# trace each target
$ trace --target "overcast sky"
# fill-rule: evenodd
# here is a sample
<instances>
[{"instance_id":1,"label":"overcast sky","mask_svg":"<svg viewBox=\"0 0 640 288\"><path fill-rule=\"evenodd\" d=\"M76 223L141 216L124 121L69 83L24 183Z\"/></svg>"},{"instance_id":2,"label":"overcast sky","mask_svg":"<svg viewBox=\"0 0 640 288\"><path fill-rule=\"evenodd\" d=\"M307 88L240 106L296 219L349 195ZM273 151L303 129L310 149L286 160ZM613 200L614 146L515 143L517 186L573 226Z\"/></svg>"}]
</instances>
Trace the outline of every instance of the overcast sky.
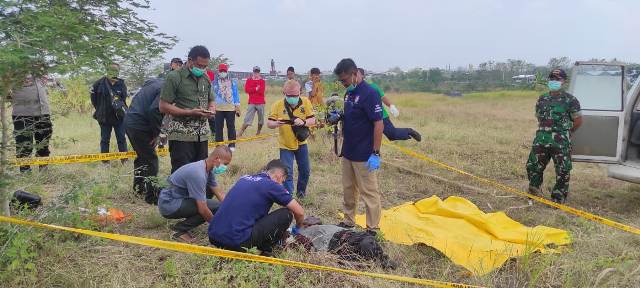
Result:
<instances>
[{"instance_id":1,"label":"overcast sky","mask_svg":"<svg viewBox=\"0 0 640 288\"><path fill-rule=\"evenodd\" d=\"M207 46L212 54L224 54L232 60L232 70L248 70L255 65L261 66L263 71L267 73L270 59L275 59L277 70L282 71L291 65L300 73L315 66L330 71L341 58L352 57L359 66L376 71L384 71L396 65L404 69L438 67L476 65L487 60L521 59L537 64L546 64L550 57L567 56L574 60L587 60L593 58L617 58L624 61L640 62L640 0L388 0L324 0L320 1L290 0L151 0L152 10L143 12L142 16L158 25L160 31L177 36L180 41L165 57L186 57L189 47L199 44Z\"/></svg>"}]
</instances>

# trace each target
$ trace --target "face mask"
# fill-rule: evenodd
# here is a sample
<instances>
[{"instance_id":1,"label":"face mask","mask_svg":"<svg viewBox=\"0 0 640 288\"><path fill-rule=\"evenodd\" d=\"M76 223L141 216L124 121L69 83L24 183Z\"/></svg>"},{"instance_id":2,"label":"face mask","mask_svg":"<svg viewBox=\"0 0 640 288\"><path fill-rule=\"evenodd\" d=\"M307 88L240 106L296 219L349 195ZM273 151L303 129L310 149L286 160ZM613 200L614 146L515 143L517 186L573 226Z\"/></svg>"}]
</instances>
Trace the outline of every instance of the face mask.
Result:
<instances>
[{"instance_id":1,"label":"face mask","mask_svg":"<svg viewBox=\"0 0 640 288\"><path fill-rule=\"evenodd\" d=\"M227 72L220 72L219 75L221 78L227 78L228 74Z\"/></svg>"},{"instance_id":2,"label":"face mask","mask_svg":"<svg viewBox=\"0 0 640 288\"><path fill-rule=\"evenodd\" d=\"M203 76L205 72L204 69L201 69L197 67L192 67L191 70L192 74L197 77L201 77Z\"/></svg>"},{"instance_id":3,"label":"face mask","mask_svg":"<svg viewBox=\"0 0 640 288\"><path fill-rule=\"evenodd\" d=\"M291 97L292 96L286 96L286 101L291 105L297 105L299 102L299 97L295 96Z\"/></svg>"},{"instance_id":4,"label":"face mask","mask_svg":"<svg viewBox=\"0 0 640 288\"><path fill-rule=\"evenodd\" d=\"M353 92L351 91L355 90L356 86L353 84L352 84L346 88L347 93L348 92Z\"/></svg>"},{"instance_id":5,"label":"face mask","mask_svg":"<svg viewBox=\"0 0 640 288\"><path fill-rule=\"evenodd\" d=\"M215 167L213 172L215 173L213 174L219 175L217 174L221 174L227 171L227 169L228 169L226 165L222 164L218 165L220 166Z\"/></svg>"},{"instance_id":6,"label":"face mask","mask_svg":"<svg viewBox=\"0 0 640 288\"><path fill-rule=\"evenodd\" d=\"M552 91L556 91L560 90L562 86L562 82L560 81L554 80L550 80L552 81L548 81L548 88Z\"/></svg>"}]
</instances>

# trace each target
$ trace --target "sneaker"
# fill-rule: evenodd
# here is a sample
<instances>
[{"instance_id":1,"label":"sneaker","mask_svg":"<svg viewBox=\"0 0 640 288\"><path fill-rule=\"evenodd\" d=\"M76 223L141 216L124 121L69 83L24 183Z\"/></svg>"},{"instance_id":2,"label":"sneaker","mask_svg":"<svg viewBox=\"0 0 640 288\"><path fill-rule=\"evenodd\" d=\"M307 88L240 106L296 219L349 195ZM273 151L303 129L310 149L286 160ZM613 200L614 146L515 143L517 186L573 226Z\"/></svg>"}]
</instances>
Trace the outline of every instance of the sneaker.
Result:
<instances>
[{"instance_id":1,"label":"sneaker","mask_svg":"<svg viewBox=\"0 0 640 288\"><path fill-rule=\"evenodd\" d=\"M235 150L235 147L229 147L229 148L231 152L235 152L236 148Z\"/></svg>"},{"instance_id":2,"label":"sneaker","mask_svg":"<svg viewBox=\"0 0 640 288\"><path fill-rule=\"evenodd\" d=\"M566 195L558 191L554 191L551 193L551 197L552 201L558 204L564 204L566 201Z\"/></svg>"},{"instance_id":3,"label":"sneaker","mask_svg":"<svg viewBox=\"0 0 640 288\"><path fill-rule=\"evenodd\" d=\"M421 142L421 134L413 129L410 129L409 136L410 136L418 142Z\"/></svg>"},{"instance_id":4,"label":"sneaker","mask_svg":"<svg viewBox=\"0 0 640 288\"><path fill-rule=\"evenodd\" d=\"M353 229L355 226L352 224L347 223L343 221L343 222L338 223L337 226L341 227L342 228L349 229Z\"/></svg>"}]
</instances>

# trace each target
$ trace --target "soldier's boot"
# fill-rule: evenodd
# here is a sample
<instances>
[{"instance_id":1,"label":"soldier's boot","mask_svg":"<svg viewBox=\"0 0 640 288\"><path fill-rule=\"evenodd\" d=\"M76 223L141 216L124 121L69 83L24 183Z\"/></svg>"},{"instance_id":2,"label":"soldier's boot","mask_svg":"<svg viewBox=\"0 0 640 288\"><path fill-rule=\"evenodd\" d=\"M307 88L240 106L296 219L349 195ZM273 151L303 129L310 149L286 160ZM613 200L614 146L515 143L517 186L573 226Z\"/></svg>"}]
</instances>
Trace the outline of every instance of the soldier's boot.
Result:
<instances>
[{"instance_id":1,"label":"soldier's boot","mask_svg":"<svg viewBox=\"0 0 640 288\"><path fill-rule=\"evenodd\" d=\"M566 201L567 196L566 194L556 190L554 190L553 192L552 190L551 197L552 201L558 204L564 204Z\"/></svg>"},{"instance_id":2,"label":"soldier's boot","mask_svg":"<svg viewBox=\"0 0 640 288\"><path fill-rule=\"evenodd\" d=\"M528 191L528 193L534 196L541 196L542 194L542 192L540 188L539 187L529 186Z\"/></svg>"}]
</instances>

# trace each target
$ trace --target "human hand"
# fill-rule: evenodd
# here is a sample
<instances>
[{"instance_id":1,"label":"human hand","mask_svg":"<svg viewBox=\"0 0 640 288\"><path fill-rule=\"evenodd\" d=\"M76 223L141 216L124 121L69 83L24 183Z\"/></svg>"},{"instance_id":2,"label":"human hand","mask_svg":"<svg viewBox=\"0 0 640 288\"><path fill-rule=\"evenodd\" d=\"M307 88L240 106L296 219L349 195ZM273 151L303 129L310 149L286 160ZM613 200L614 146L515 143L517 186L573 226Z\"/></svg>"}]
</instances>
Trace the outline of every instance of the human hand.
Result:
<instances>
[{"instance_id":1,"label":"human hand","mask_svg":"<svg viewBox=\"0 0 640 288\"><path fill-rule=\"evenodd\" d=\"M210 118L214 113L211 111L206 110L201 108L195 108L190 110L189 111L189 116L196 117Z\"/></svg>"},{"instance_id":2,"label":"human hand","mask_svg":"<svg viewBox=\"0 0 640 288\"><path fill-rule=\"evenodd\" d=\"M395 105L391 105L389 109L389 111L393 116L397 118L397 116L398 118L400 113L399 111Z\"/></svg>"},{"instance_id":3,"label":"human hand","mask_svg":"<svg viewBox=\"0 0 640 288\"><path fill-rule=\"evenodd\" d=\"M373 154L371 154L366 164L366 168L367 167L369 172L372 172L380 168L380 156Z\"/></svg>"},{"instance_id":4,"label":"human hand","mask_svg":"<svg viewBox=\"0 0 640 288\"><path fill-rule=\"evenodd\" d=\"M305 121L299 118L295 118L293 122L293 125L296 126L303 126L305 125Z\"/></svg>"}]
</instances>

